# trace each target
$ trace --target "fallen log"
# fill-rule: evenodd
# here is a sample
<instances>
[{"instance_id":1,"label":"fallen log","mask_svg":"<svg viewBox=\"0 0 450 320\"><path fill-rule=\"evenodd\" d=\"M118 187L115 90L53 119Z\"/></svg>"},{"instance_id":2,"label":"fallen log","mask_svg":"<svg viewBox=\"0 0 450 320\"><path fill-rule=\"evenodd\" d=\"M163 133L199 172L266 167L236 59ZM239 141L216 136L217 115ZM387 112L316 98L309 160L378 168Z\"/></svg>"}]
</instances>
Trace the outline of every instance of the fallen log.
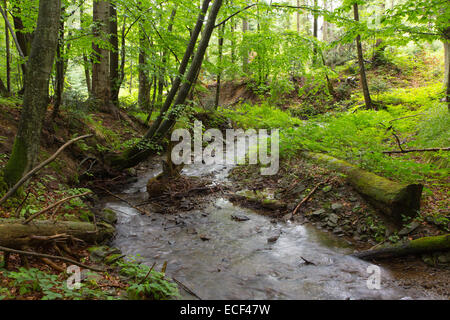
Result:
<instances>
[{"instance_id":1,"label":"fallen log","mask_svg":"<svg viewBox=\"0 0 450 320\"><path fill-rule=\"evenodd\" d=\"M399 257L407 255L429 253L437 251L446 251L450 249L450 233L445 235L420 238L403 243L392 246L384 247L378 249L359 252L351 255L364 260L383 259Z\"/></svg>"},{"instance_id":2,"label":"fallen log","mask_svg":"<svg viewBox=\"0 0 450 320\"><path fill-rule=\"evenodd\" d=\"M385 214L391 220L399 225L403 223L402 216L414 217L420 209L420 203L423 184L403 184L395 182L359 168L345 161L323 154L308 152L302 152L305 157L326 165L327 167L345 174L349 183L373 205Z\"/></svg>"},{"instance_id":3,"label":"fallen log","mask_svg":"<svg viewBox=\"0 0 450 320\"><path fill-rule=\"evenodd\" d=\"M114 229L111 225L104 223L99 223L96 225L90 223L74 221L64 221L58 222L47 220L36 220L28 224L23 224L24 219L0 219L0 246L20 249L24 247L37 245L46 242L51 241L51 236L64 234L75 239L80 239L87 243L98 243L104 241L113 237L114 233Z\"/></svg>"}]
</instances>

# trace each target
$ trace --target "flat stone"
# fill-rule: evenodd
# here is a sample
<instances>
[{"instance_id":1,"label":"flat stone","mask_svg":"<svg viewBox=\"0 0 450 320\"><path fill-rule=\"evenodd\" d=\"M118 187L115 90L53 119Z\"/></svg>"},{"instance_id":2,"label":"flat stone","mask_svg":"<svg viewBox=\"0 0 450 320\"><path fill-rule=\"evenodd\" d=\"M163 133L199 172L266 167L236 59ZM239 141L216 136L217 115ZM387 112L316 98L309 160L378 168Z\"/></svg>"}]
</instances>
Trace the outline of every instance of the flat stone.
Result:
<instances>
[{"instance_id":1,"label":"flat stone","mask_svg":"<svg viewBox=\"0 0 450 320\"><path fill-rule=\"evenodd\" d=\"M414 221L399 231L398 235L400 236L404 236L410 233L420 226L422 224L418 223L420 222Z\"/></svg>"},{"instance_id":2,"label":"flat stone","mask_svg":"<svg viewBox=\"0 0 450 320\"><path fill-rule=\"evenodd\" d=\"M331 209L334 211L338 211L343 208L343 205L340 203L334 203L331 205Z\"/></svg>"},{"instance_id":3,"label":"flat stone","mask_svg":"<svg viewBox=\"0 0 450 320\"><path fill-rule=\"evenodd\" d=\"M310 216L314 216L317 217L322 215L325 214L326 211L324 209L321 209L314 211L309 214Z\"/></svg>"},{"instance_id":4,"label":"flat stone","mask_svg":"<svg viewBox=\"0 0 450 320\"><path fill-rule=\"evenodd\" d=\"M244 215L231 215L231 219L237 221L241 222L250 220L250 218Z\"/></svg>"},{"instance_id":5,"label":"flat stone","mask_svg":"<svg viewBox=\"0 0 450 320\"><path fill-rule=\"evenodd\" d=\"M450 252L445 252L447 253L443 253L438 256L438 262L442 264L449 264L450 262Z\"/></svg>"},{"instance_id":6,"label":"flat stone","mask_svg":"<svg viewBox=\"0 0 450 320\"><path fill-rule=\"evenodd\" d=\"M277 241L279 239L280 235L276 235L276 236L269 237L267 240L268 243L273 243Z\"/></svg>"},{"instance_id":7,"label":"flat stone","mask_svg":"<svg viewBox=\"0 0 450 320\"><path fill-rule=\"evenodd\" d=\"M331 213L328 217L328 221L334 223L332 224L337 224L338 220L339 220L339 216L336 216L338 215L332 213L332 215Z\"/></svg>"}]
</instances>

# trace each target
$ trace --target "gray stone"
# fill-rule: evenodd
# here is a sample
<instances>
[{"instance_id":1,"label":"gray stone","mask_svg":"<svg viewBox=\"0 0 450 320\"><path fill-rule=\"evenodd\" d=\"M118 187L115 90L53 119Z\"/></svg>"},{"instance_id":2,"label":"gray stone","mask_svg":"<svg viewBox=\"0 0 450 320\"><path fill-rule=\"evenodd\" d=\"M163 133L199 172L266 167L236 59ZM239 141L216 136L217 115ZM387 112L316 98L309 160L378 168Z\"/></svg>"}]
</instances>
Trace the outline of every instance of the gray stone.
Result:
<instances>
[{"instance_id":1,"label":"gray stone","mask_svg":"<svg viewBox=\"0 0 450 320\"><path fill-rule=\"evenodd\" d=\"M116 212L111 209L107 208L106 208L102 210L100 214L102 219L108 223L114 225L116 222L117 224L117 216Z\"/></svg>"},{"instance_id":2,"label":"gray stone","mask_svg":"<svg viewBox=\"0 0 450 320\"><path fill-rule=\"evenodd\" d=\"M331 205L331 209L336 212L337 211L338 211L343 208L343 205L340 203L334 203Z\"/></svg>"},{"instance_id":3,"label":"gray stone","mask_svg":"<svg viewBox=\"0 0 450 320\"><path fill-rule=\"evenodd\" d=\"M439 255L438 256L438 262L441 264L449 264L450 262L450 252L446 252L444 253L443 253Z\"/></svg>"},{"instance_id":4,"label":"gray stone","mask_svg":"<svg viewBox=\"0 0 450 320\"><path fill-rule=\"evenodd\" d=\"M332 224L337 224L337 223L339 219L339 215L338 217L337 215L333 213L328 216L328 221L334 223Z\"/></svg>"},{"instance_id":5,"label":"gray stone","mask_svg":"<svg viewBox=\"0 0 450 320\"><path fill-rule=\"evenodd\" d=\"M324 214L325 214L326 211L324 209L320 209L315 211L314 211L309 214L311 216L318 217Z\"/></svg>"},{"instance_id":6,"label":"gray stone","mask_svg":"<svg viewBox=\"0 0 450 320\"><path fill-rule=\"evenodd\" d=\"M414 221L399 231L398 235L400 236L404 236L410 233L420 226L422 224L418 223L420 222Z\"/></svg>"}]
</instances>

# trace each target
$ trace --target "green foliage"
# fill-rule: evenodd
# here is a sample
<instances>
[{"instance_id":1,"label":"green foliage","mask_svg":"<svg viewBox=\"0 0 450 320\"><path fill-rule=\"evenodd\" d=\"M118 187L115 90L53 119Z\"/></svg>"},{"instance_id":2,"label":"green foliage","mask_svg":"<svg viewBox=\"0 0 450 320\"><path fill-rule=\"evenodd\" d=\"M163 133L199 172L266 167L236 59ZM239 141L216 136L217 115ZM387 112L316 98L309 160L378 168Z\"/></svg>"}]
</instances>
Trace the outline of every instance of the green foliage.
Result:
<instances>
[{"instance_id":1,"label":"green foliage","mask_svg":"<svg viewBox=\"0 0 450 320\"><path fill-rule=\"evenodd\" d=\"M80 289L71 289L67 288L66 275L64 274L56 275L47 273L35 268L25 269L27 268L20 268L18 272L2 270L3 274L14 281L10 284L17 289L20 295L38 294L42 300L59 300L63 299L68 300L95 299L119 299L113 295L109 295L98 287L95 282L81 283ZM6 298L14 298L7 295Z\"/></svg>"},{"instance_id":2,"label":"green foliage","mask_svg":"<svg viewBox=\"0 0 450 320\"><path fill-rule=\"evenodd\" d=\"M244 128L264 129L277 128L286 128L300 125L304 122L291 116L286 112L284 112L277 108L271 107L268 103L264 103L258 106L253 106L249 104L243 104L234 110L221 108L219 112Z\"/></svg>"},{"instance_id":3,"label":"green foliage","mask_svg":"<svg viewBox=\"0 0 450 320\"><path fill-rule=\"evenodd\" d=\"M359 165L363 168L390 177L404 181L419 181L428 176L443 177L449 173L445 168L440 169L433 162L427 163L417 162L411 155L407 154L392 157L381 153L385 151L398 149L392 130L403 139L408 139L403 148L436 146L445 147L449 140L449 116L445 106L436 103L436 85L425 88L395 90L385 94L380 94L380 99L391 102L395 99L399 103L408 103L408 107L402 104L393 105L388 104L386 110L375 111L354 109L344 113L319 115L311 118L306 123L290 116L288 112L273 108L266 104L258 106L241 105L237 110L222 110L228 116L239 125L248 128L281 128L280 135L280 152L282 157L289 157L296 156L300 150L306 150L328 153L336 157ZM425 118L417 117L420 113L428 114Z\"/></svg>"},{"instance_id":4,"label":"green foliage","mask_svg":"<svg viewBox=\"0 0 450 320\"><path fill-rule=\"evenodd\" d=\"M134 258L129 261L119 261L118 265L120 269L120 274L129 278L130 285L127 290L130 299L135 300L149 299L152 300L164 300L176 298L179 296L178 290L176 285L165 278L165 274L154 270L150 267L136 262L138 261Z\"/></svg>"}]
</instances>

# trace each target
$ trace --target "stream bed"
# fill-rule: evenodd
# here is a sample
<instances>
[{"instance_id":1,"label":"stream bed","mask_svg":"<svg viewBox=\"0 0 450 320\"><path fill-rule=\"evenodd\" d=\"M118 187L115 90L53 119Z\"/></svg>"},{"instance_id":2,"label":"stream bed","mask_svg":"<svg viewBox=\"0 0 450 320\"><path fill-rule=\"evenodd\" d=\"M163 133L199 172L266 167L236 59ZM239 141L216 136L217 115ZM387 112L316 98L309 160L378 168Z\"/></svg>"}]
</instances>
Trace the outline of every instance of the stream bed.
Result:
<instances>
[{"instance_id":1,"label":"stream bed","mask_svg":"<svg viewBox=\"0 0 450 320\"><path fill-rule=\"evenodd\" d=\"M381 289L369 289L368 280L375 275L367 271L370 263L348 256L353 250L349 244L337 237L316 229L312 226L291 222L278 222L245 208L234 205L221 195L214 193L208 196L210 201L203 208L175 214L152 213L147 217L125 203L112 199L105 199L105 206L118 213L117 233L113 245L129 256L139 255L144 264L151 265L156 262L158 271L167 260L166 274L180 281L203 299L438 299L442 298L429 292L412 287L399 286L388 269L380 267ZM189 165L182 170L183 175L201 177L210 176L215 184L230 183L227 178L232 166L216 165ZM137 182L125 187L121 196L133 203L137 204L147 199L146 186L148 179L160 173L161 169L157 166L140 176ZM196 298L180 288L181 298L190 299ZM232 220L232 215L246 217L247 221Z\"/></svg>"}]
</instances>

